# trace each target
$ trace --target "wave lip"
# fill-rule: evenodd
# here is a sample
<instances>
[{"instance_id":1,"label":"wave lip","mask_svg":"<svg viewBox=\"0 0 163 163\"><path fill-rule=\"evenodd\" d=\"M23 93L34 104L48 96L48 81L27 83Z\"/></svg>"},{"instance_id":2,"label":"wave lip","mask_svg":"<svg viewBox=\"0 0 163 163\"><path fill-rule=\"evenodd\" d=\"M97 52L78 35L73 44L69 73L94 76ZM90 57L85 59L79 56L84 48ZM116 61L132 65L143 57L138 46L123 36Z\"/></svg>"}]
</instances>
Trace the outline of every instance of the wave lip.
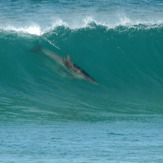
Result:
<instances>
[{"instance_id":1,"label":"wave lip","mask_svg":"<svg viewBox=\"0 0 163 163\"><path fill-rule=\"evenodd\" d=\"M104 21L96 19L90 16L88 16L84 18L85 19L70 21L66 21L62 19L59 18L52 21L52 22L50 25L45 23L46 24L40 25L39 21L38 23L31 23L28 25L23 26L13 25L0 26L0 29L6 31L12 31L20 33L26 33L28 34L41 36L42 35L57 28L57 27L64 26L65 28L69 28L73 30L76 30L84 28L93 28L96 26L102 26L106 28L107 29L112 29L116 28L120 26L129 27L127 28L132 28L136 26L136 28L140 25L144 25L147 29L151 28L162 27L163 25L163 21L161 20L152 21L144 20L133 20L128 17L124 16L120 18L119 19L119 20L114 22Z\"/></svg>"}]
</instances>

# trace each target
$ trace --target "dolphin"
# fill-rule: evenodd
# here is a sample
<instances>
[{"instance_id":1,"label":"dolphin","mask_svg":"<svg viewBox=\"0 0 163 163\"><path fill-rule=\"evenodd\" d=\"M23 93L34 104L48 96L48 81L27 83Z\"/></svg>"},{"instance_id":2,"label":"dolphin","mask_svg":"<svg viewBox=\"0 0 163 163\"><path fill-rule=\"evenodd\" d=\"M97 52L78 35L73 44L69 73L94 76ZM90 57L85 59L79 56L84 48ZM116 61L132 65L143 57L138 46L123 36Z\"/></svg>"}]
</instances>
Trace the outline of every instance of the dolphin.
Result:
<instances>
[{"instance_id":1,"label":"dolphin","mask_svg":"<svg viewBox=\"0 0 163 163\"><path fill-rule=\"evenodd\" d=\"M83 79L91 82L97 85L98 84L95 79L94 79L85 71L77 65L73 63L69 55L68 54L66 58L62 57L57 54L46 49L42 49L41 51L50 58L54 60L59 64L62 66L75 77L79 79Z\"/></svg>"}]
</instances>

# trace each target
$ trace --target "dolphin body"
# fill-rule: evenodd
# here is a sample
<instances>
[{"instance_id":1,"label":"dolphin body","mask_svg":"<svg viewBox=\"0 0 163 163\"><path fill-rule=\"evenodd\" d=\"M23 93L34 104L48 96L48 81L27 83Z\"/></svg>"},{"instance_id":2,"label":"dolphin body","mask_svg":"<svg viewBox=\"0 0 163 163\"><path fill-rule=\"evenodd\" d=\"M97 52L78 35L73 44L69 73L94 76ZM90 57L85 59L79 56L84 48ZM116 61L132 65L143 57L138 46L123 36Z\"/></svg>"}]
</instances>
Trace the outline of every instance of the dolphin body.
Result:
<instances>
[{"instance_id":1,"label":"dolphin body","mask_svg":"<svg viewBox=\"0 0 163 163\"><path fill-rule=\"evenodd\" d=\"M62 57L57 54L50 51L46 49L42 49L41 51L46 55L57 62L57 63L61 65L67 70L74 76L77 78L87 80L95 84L98 84L95 79L92 78L88 73L78 66L72 62L72 61L69 55L67 55L67 58Z\"/></svg>"}]
</instances>

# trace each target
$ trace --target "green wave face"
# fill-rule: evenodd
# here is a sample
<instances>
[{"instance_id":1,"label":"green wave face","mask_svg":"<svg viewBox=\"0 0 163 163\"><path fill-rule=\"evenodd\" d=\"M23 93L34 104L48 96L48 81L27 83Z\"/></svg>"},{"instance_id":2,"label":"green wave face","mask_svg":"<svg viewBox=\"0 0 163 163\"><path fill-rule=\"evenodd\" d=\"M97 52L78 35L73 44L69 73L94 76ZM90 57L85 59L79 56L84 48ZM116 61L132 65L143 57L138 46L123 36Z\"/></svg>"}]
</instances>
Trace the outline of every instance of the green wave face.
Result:
<instances>
[{"instance_id":1,"label":"green wave face","mask_svg":"<svg viewBox=\"0 0 163 163\"><path fill-rule=\"evenodd\" d=\"M163 39L163 28L158 26L149 27L141 25L130 27L120 26L112 29L108 29L104 26L100 26L95 24L90 24L90 27L77 29L75 30L62 26L58 27L51 31L39 36L16 32L0 31L0 88L1 94L0 98L3 108L14 111L14 109L23 116L24 110L36 110L35 114L43 114L44 110L47 114L51 114L56 118L82 119L95 119L93 120L108 119L101 113L106 112L120 113L125 112L130 113L151 112L161 112L163 93L163 49L162 45ZM64 57L69 54L73 62L93 77L100 85L95 85L88 81L77 79L67 72L65 69L43 53L40 49L47 49L53 53L57 53L59 56ZM72 111L75 112L73 116Z\"/></svg>"}]
</instances>

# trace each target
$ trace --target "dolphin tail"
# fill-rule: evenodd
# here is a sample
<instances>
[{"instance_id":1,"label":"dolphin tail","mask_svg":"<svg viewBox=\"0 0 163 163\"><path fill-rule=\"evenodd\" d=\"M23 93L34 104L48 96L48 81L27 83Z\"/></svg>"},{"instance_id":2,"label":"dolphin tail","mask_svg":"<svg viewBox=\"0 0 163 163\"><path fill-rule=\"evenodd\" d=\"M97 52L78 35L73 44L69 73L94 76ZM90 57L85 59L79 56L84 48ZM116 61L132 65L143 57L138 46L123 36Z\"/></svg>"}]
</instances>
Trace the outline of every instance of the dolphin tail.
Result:
<instances>
[{"instance_id":1,"label":"dolphin tail","mask_svg":"<svg viewBox=\"0 0 163 163\"><path fill-rule=\"evenodd\" d=\"M32 48L31 52L36 53L38 53L42 52L42 47L40 45L36 45L36 46Z\"/></svg>"},{"instance_id":2,"label":"dolphin tail","mask_svg":"<svg viewBox=\"0 0 163 163\"><path fill-rule=\"evenodd\" d=\"M43 53L47 56L55 61L57 61L55 62L63 66L64 65L63 61L64 63L64 58L55 53L43 48L41 50L42 54Z\"/></svg>"}]
</instances>

